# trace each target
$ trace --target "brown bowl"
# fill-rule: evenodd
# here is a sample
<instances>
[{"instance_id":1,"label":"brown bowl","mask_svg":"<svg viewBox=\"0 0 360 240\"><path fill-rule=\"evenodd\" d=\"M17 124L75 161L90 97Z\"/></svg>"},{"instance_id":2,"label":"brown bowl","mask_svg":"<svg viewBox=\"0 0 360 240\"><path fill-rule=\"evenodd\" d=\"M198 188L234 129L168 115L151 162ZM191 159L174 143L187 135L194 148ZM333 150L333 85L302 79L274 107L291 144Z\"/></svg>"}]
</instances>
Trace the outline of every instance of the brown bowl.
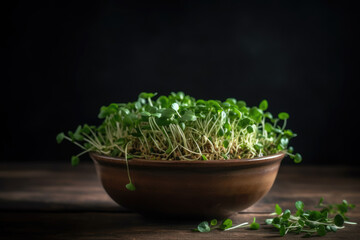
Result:
<instances>
[{"instance_id":1,"label":"brown bowl","mask_svg":"<svg viewBox=\"0 0 360 240\"><path fill-rule=\"evenodd\" d=\"M171 161L136 159L128 160L131 178L133 183L136 187L135 191L126 190L125 185L129 182L126 169L126 164L124 159L105 156L92 152L90 156L94 161L98 175L104 188L111 198L120 205L144 215L150 214L155 215L186 217L227 217L252 205L263 197L271 188L277 175L280 164L286 154L280 153L263 157L248 159L196 161Z\"/></svg>"}]
</instances>

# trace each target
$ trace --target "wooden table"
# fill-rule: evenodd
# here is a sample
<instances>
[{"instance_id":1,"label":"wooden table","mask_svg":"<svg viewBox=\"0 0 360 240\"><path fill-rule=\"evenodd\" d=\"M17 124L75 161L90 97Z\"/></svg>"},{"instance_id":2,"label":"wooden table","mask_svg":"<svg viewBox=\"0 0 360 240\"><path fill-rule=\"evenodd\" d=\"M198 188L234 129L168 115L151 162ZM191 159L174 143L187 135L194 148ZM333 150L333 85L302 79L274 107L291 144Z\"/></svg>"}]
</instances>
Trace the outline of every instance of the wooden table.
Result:
<instances>
[{"instance_id":1,"label":"wooden table","mask_svg":"<svg viewBox=\"0 0 360 240\"><path fill-rule=\"evenodd\" d=\"M302 200L308 208L312 208L322 196L326 202L339 203L344 199L359 206L347 214L351 220L360 223L360 167L333 166L329 167L296 165L282 166L276 181L271 191L260 201L248 209L231 218L236 224L251 220L255 216L261 225L260 230L237 229L225 232L216 230L209 233L199 233L190 231L200 222L206 219L197 219L185 221L167 220L160 220L153 218L145 218L135 213L116 205L106 194L99 182L93 164L82 164L75 168L65 164L55 163L51 164L37 163L27 164L21 163L0 163L0 239L150 239L273 239L280 238L278 232L263 223L278 202L283 209L289 208L293 210L295 201ZM360 239L360 224L356 225L347 225L344 230L340 230L336 233L330 233L320 239ZM284 238L299 238L303 235L295 235L291 234Z\"/></svg>"}]
</instances>

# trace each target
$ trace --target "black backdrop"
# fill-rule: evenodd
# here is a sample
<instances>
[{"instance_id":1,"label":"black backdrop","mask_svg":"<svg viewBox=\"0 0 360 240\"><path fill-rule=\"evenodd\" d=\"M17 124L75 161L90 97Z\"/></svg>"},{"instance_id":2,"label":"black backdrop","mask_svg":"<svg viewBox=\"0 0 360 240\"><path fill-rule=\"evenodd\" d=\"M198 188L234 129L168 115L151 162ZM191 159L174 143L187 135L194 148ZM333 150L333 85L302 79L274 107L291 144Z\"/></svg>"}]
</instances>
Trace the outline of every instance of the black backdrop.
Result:
<instances>
[{"instance_id":1,"label":"black backdrop","mask_svg":"<svg viewBox=\"0 0 360 240\"><path fill-rule=\"evenodd\" d=\"M2 116L5 121L2 128L1 161L67 161L78 149L69 143L57 145L55 141L56 134L61 131L73 130L77 125L85 122L93 124L100 123L96 117L100 106L114 102L134 101L140 91L156 92L164 94L180 90L197 98L223 100L229 97L246 100L249 105L255 105L265 98L270 102L269 110L274 113L285 111L290 113L289 125L299 136L292 141L295 150L302 153L305 163L340 163L357 164L357 144L356 89L351 83L358 79L359 33L357 8L349 1L181 1L154 2L150 1L100 1L96 4L74 2L68 3L61 2L35 3L28 1L19 1L5 9L5 68L3 72Z\"/></svg>"}]
</instances>

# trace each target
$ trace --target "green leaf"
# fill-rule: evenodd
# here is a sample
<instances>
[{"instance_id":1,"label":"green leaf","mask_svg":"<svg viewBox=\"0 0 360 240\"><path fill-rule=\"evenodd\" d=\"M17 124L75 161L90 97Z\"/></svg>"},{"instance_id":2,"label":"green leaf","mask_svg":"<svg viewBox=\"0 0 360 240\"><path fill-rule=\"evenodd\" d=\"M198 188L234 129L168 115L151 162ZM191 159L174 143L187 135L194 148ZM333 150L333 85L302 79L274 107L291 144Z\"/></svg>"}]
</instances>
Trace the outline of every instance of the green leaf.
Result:
<instances>
[{"instance_id":1,"label":"green leaf","mask_svg":"<svg viewBox=\"0 0 360 240\"><path fill-rule=\"evenodd\" d=\"M130 182L131 183L126 184L125 188L126 187L129 191L135 191L136 189L134 184Z\"/></svg>"},{"instance_id":2,"label":"green leaf","mask_svg":"<svg viewBox=\"0 0 360 240\"><path fill-rule=\"evenodd\" d=\"M212 219L210 223L212 226L218 225L217 224L217 219Z\"/></svg>"},{"instance_id":3,"label":"green leaf","mask_svg":"<svg viewBox=\"0 0 360 240\"><path fill-rule=\"evenodd\" d=\"M78 165L80 160L78 156L72 156L71 159L71 165L73 166L77 166Z\"/></svg>"},{"instance_id":4,"label":"green leaf","mask_svg":"<svg viewBox=\"0 0 360 240\"><path fill-rule=\"evenodd\" d=\"M254 132L254 130L252 126L248 126L247 128L247 132L250 133Z\"/></svg>"},{"instance_id":5,"label":"green leaf","mask_svg":"<svg viewBox=\"0 0 360 240\"><path fill-rule=\"evenodd\" d=\"M231 104L236 105L236 101L237 102L235 98L227 98L226 101L227 102Z\"/></svg>"},{"instance_id":6,"label":"green leaf","mask_svg":"<svg viewBox=\"0 0 360 240\"><path fill-rule=\"evenodd\" d=\"M160 96L157 100L156 102L160 105L161 105L162 108L167 108L169 103L168 97L164 96Z\"/></svg>"},{"instance_id":7,"label":"green leaf","mask_svg":"<svg viewBox=\"0 0 360 240\"><path fill-rule=\"evenodd\" d=\"M247 115L249 113L249 109L246 107L242 107L240 108L239 106L239 111L244 114Z\"/></svg>"},{"instance_id":8,"label":"green leaf","mask_svg":"<svg viewBox=\"0 0 360 240\"><path fill-rule=\"evenodd\" d=\"M194 112L190 111L186 111L185 113L181 118L182 121L196 121L197 119L197 117L196 117Z\"/></svg>"},{"instance_id":9,"label":"green leaf","mask_svg":"<svg viewBox=\"0 0 360 240\"><path fill-rule=\"evenodd\" d=\"M282 211L281 207L277 204L275 206L275 212L277 215L281 215Z\"/></svg>"},{"instance_id":10,"label":"green leaf","mask_svg":"<svg viewBox=\"0 0 360 240\"><path fill-rule=\"evenodd\" d=\"M56 140L59 145L63 140L65 138L65 134L63 132L59 133L56 137Z\"/></svg>"},{"instance_id":11,"label":"green leaf","mask_svg":"<svg viewBox=\"0 0 360 240\"><path fill-rule=\"evenodd\" d=\"M209 106L213 107L214 109L218 110L222 109L222 108L218 102L214 100L209 100L208 102Z\"/></svg>"},{"instance_id":12,"label":"green leaf","mask_svg":"<svg viewBox=\"0 0 360 240\"><path fill-rule=\"evenodd\" d=\"M287 151L290 153L293 153L294 149L291 145L290 148L289 146Z\"/></svg>"},{"instance_id":13,"label":"green leaf","mask_svg":"<svg viewBox=\"0 0 360 240\"><path fill-rule=\"evenodd\" d=\"M322 219L322 214L318 211L310 211L309 218L308 216L309 220L315 221L320 219L321 217Z\"/></svg>"},{"instance_id":14,"label":"green leaf","mask_svg":"<svg viewBox=\"0 0 360 240\"><path fill-rule=\"evenodd\" d=\"M266 219L265 222L266 224L271 225L273 223L273 219Z\"/></svg>"},{"instance_id":15,"label":"green leaf","mask_svg":"<svg viewBox=\"0 0 360 240\"><path fill-rule=\"evenodd\" d=\"M248 118L245 118L239 121L239 126L243 128L247 127L251 122L252 121Z\"/></svg>"},{"instance_id":16,"label":"green leaf","mask_svg":"<svg viewBox=\"0 0 360 240\"><path fill-rule=\"evenodd\" d=\"M270 123L265 123L265 130L268 132L272 132L274 128L273 127Z\"/></svg>"},{"instance_id":17,"label":"green leaf","mask_svg":"<svg viewBox=\"0 0 360 240\"><path fill-rule=\"evenodd\" d=\"M230 110L232 111L229 113L231 113L235 116L239 118L243 117L242 116L242 114L238 109L234 108Z\"/></svg>"},{"instance_id":18,"label":"green leaf","mask_svg":"<svg viewBox=\"0 0 360 240\"><path fill-rule=\"evenodd\" d=\"M129 114L130 113L129 109L122 107L121 107L119 111L119 113Z\"/></svg>"},{"instance_id":19,"label":"green leaf","mask_svg":"<svg viewBox=\"0 0 360 240\"><path fill-rule=\"evenodd\" d=\"M330 230L333 232L336 232L337 231L337 227L335 226L330 226Z\"/></svg>"},{"instance_id":20,"label":"green leaf","mask_svg":"<svg viewBox=\"0 0 360 240\"><path fill-rule=\"evenodd\" d=\"M81 135L82 129L81 125L79 125L74 133L73 138L74 136L74 139L78 141L82 141L83 140L83 136Z\"/></svg>"},{"instance_id":21,"label":"green leaf","mask_svg":"<svg viewBox=\"0 0 360 240\"><path fill-rule=\"evenodd\" d=\"M280 218L279 217L275 217L272 222L272 224L279 224L280 222ZM280 212L279 216L281 214Z\"/></svg>"},{"instance_id":22,"label":"green leaf","mask_svg":"<svg viewBox=\"0 0 360 240\"><path fill-rule=\"evenodd\" d=\"M183 100L185 96L184 92L180 91L177 93L177 96L179 100Z\"/></svg>"},{"instance_id":23,"label":"green leaf","mask_svg":"<svg viewBox=\"0 0 360 240\"><path fill-rule=\"evenodd\" d=\"M155 113L159 112L158 111L158 107L150 106L151 105L146 105L145 107L145 111L146 111L152 114Z\"/></svg>"},{"instance_id":24,"label":"green leaf","mask_svg":"<svg viewBox=\"0 0 360 240\"><path fill-rule=\"evenodd\" d=\"M237 101L237 103L236 103L239 109L245 107L246 107L246 103L247 102L243 101L239 100L241 101Z\"/></svg>"},{"instance_id":25,"label":"green leaf","mask_svg":"<svg viewBox=\"0 0 360 240\"><path fill-rule=\"evenodd\" d=\"M278 118L282 120L285 120L289 118L289 114L285 112L282 112L278 114Z\"/></svg>"},{"instance_id":26,"label":"green leaf","mask_svg":"<svg viewBox=\"0 0 360 240\"><path fill-rule=\"evenodd\" d=\"M284 137L280 139L280 147L281 145L282 149L286 149L288 145L289 141L289 139L288 138L284 138Z\"/></svg>"},{"instance_id":27,"label":"green leaf","mask_svg":"<svg viewBox=\"0 0 360 240\"><path fill-rule=\"evenodd\" d=\"M282 134L283 133L281 129L277 127L275 128L274 126L273 130L275 133Z\"/></svg>"},{"instance_id":28,"label":"green leaf","mask_svg":"<svg viewBox=\"0 0 360 240\"><path fill-rule=\"evenodd\" d=\"M156 122L159 126L166 126L170 124L171 123L167 118L163 117L159 118L158 119L157 117Z\"/></svg>"},{"instance_id":29,"label":"green leaf","mask_svg":"<svg viewBox=\"0 0 360 240\"><path fill-rule=\"evenodd\" d=\"M269 112L267 112L264 114L264 118L265 117L271 120L273 119L273 115Z\"/></svg>"},{"instance_id":30,"label":"green leaf","mask_svg":"<svg viewBox=\"0 0 360 240\"><path fill-rule=\"evenodd\" d=\"M259 108L264 111L267 110L268 106L268 101L264 99L264 100L261 101L259 105Z\"/></svg>"},{"instance_id":31,"label":"green leaf","mask_svg":"<svg viewBox=\"0 0 360 240\"><path fill-rule=\"evenodd\" d=\"M137 110L141 109L142 106L140 101L138 101L135 103L135 107Z\"/></svg>"},{"instance_id":32,"label":"green leaf","mask_svg":"<svg viewBox=\"0 0 360 240\"><path fill-rule=\"evenodd\" d=\"M252 107L249 112L249 114L250 118L251 118L257 123L261 122L261 119L263 114L262 110L256 107Z\"/></svg>"},{"instance_id":33,"label":"green leaf","mask_svg":"<svg viewBox=\"0 0 360 240\"><path fill-rule=\"evenodd\" d=\"M304 211L302 210L297 210L295 215L298 216L300 216L304 214Z\"/></svg>"},{"instance_id":34,"label":"green leaf","mask_svg":"<svg viewBox=\"0 0 360 240\"><path fill-rule=\"evenodd\" d=\"M102 106L100 109L100 111L98 115L98 118L101 119L105 118L107 115L107 107L106 106Z\"/></svg>"},{"instance_id":35,"label":"green leaf","mask_svg":"<svg viewBox=\"0 0 360 240\"><path fill-rule=\"evenodd\" d=\"M227 122L222 126L229 131L231 131L231 129L232 129L230 124Z\"/></svg>"},{"instance_id":36,"label":"green leaf","mask_svg":"<svg viewBox=\"0 0 360 240\"><path fill-rule=\"evenodd\" d=\"M231 104L227 102L224 102L220 105L225 108L230 108L231 106Z\"/></svg>"},{"instance_id":37,"label":"green leaf","mask_svg":"<svg viewBox=\"0 0 360 240\"><path fill-rule=\"evenodd\" d=\"M115 103L111 103L107 108L106 113L107 111L107 115L115 114L118 113L119 107L119 105Z\"/></svg>"},{"instance_id":38,"label":"green leaf","mask_svg":"<svg viewBox=\"0 0 360 240\"><path fill-rule=\"evenodd\" d=\"M87 149L89 149L93 146L89 143L84 143L84 147Z\"/></svg>"},{"instance_id":39,"label":"green leaf","mask_svg":"<svg viewBox=\"0 0 360 240\"><path fill-rule=\"evenodd\" d=\"M275 228L280 229L280 224L273 224L275 223L272 224Z\"/></svg>"},{"instance_id":40,"label":"green leaf","mask_svg":"<svg viewBox=\"0 0 360 240\"><path fill-rule=\"evenodd\" d=\"M206 156L204 155L202 155L203 160L208 160Z\"/></svg>"},{"instance_id":41,"label":"green leaf","mask_svg":"<svg viewBox=\"0 0 360 240\"><path fill-rule=\"evenodd\" d=\"M152 113L151 115L155 117L160 118L162 116L161 113Z\"/></svg>"},{"instance_id":42,"label":"green leaf","mask_svg":"<svg viewBox=\"0 0 360 240\"><path fill-rule=\"evenodd\" d=\"M303 210L304 208L304 203L301 201L297 201L295 204L296 209L299 210Z\"/></svg>"},{"instance_id":43,"label":"green leaf","mask_svg":"<svg viewBox=\"0 0 360 240\"><path fill-rule=\"evenodd\" d=\"M204 221L200 223L197 228L199 232L210 232L211 229L208 222L206 221Z\"/></svg>"},{"instance_id":44,"label":"green leaf","mask_svg":"<svg viewBox=\"0 0 360 240\"><path fill-rule=\"evenodd\" d=\"M220 226L220 229L224 230L229 228L232 227L232 220L230 219L225 219Z\"/></svg>"},{"instance_id":45,"label":"green leaf","mask_svg":"<svg viewBox=\"0 0 360 240\"><path fill-rule=\"evenodd\" d=\"M291 215L291 211L288 209L286 209L283 214L282 217L284 219L289 219L290 215Z\"/></svg>"},{"instance_id":46,"label":"green leaf","mask_svg":"<svg viewBox=\"0 0 360 240\"><path fill-rule=\"evenodd\" d=\"M279 231L280 236L284 236L286 233L286 229L284 225L281 225Z\"/></svg>"},{"instance_id":47,"label":"green leaf","mask_svg":"<svg viewBox=\"0 0 360 240\"><path fill-rule=\"evenodd\" d=\"M344 218L339 214L338 214L334 217L334 221L335 225L340 227L343 226L344 222Z\"/></svg>"},{"instance_id":48,"label":"green leaf","mask_svg":"<svg viewBox=\"0 0 360 240\"><path fill-rule=\"evenodd\" d=\"M91 128L94 128L93 126L91 127L87 124L84 124L82 131L82 132L86 134L90 134L91 130Z\"/></svg>"},{"instance_id":49,"label":"green leaf","mask_svg":"<svg viewBox=\"0 0 360 240\"><path fill-rule=\"evenodd\" d=\"M294 158L294 162L296 163L300 163L302 160L302 156L298 153L296 153Z\"/></svg>"},{"instance_id":50,"label":"green leaf","mask_svg":"<svg viewBox=\"0 0 360 240\"><path fill-rule=\"evenodd\" d=\"M173 117L175 113L173 109L168 108L168 109L163 110L161 113L162 117L169 118Z\"/></svg>"},{"instance_id":51,"label":"green leaf","mask_svg":"<svg viewBox=\"0 0 360 240\"><path fill-rule=\"evenodd\" d=\"M139 98L145 99L150 98L151 98L157 95L157 93L150 93L142 92L141 94L140 92Z\"/></svg>"},{"instance_id":52,"label":"green leaf","mask_svg":"<svg viewBox=\"0 0 360 240\"><path fill-rule=\"evenodd\" d=\"M317 232L319 236L325 236L327 232L324 225L320 225L317 229Z\"/></svg>"},{"instance_id":53,"label":"green leaf","mask_svg":"<svg viewBox=\"0 0 360 240\"><path fill-rule=\"evenodd\" d=\"M151 115L151 113L145 111L140 113L142 115L140 116L146 117L150 117Z\"/></svg>"},{"instance_id":54,"label":"green leaf","mask_svg":"<svg viewBox=\"0 0 360 240\"><path fill-rule=\"evenodd\" d=\"M284 136L285 135L289 138L295 137L297 135L290 130L285 130L284 132Z\"/></svg>"},{"instance_id":55,"label":"green leaf","mask_svg":"<svg viewBox=\"0 0 360 240\"><path fill-rule=\"evenodd\" d=\"M180 110L179 109L179 107L178 103L173 103L172 105L171 103L171 108L176 111Z\"/></svg>"}]
</instances>

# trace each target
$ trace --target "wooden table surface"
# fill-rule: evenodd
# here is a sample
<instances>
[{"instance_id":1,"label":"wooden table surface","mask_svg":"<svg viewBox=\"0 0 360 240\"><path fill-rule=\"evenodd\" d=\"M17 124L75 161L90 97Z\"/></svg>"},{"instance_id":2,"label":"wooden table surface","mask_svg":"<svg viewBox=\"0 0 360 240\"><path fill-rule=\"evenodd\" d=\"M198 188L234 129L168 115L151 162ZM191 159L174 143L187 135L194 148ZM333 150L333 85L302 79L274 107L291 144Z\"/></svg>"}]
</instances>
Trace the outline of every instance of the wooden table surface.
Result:
<instances>
[{"instance_id":1,"label":"wooden table surface","mask_svg":"<svg viewBox=\"0 0 360 240\"><path fill-rule=\"evenodd\" d=\"M293 211L295 201L302 200L307 208L313 209L320 197L324 197L326 203L339 203L344 199L359 206L348 213L350 220L360 223L360 168L352 166L307 166L299 165L281 166L276 182L270 192L260 201L246 210L235 215L232 219L235 224L251 221L254 216L261 225L259 230L236 229L231 231L221 231L215 230L209 233L200 233L191 231L200 221L208 219L176 220L161 220L153 218L147 218L125 209L114 203L106 194L97 178L93 164L82 164L75 168L65 164L55 163L51 164L37 163L28 164L20 163L0 163L0 239L150 239L274 239L301 238L302 235L287 235L283 238L269 226L264 225L264 221L277 203L284 209L288 208ZM360 239L360 224L356 225L349 225L335 233L329 233L320 239Z\"/></svg>"}]
</instances>

